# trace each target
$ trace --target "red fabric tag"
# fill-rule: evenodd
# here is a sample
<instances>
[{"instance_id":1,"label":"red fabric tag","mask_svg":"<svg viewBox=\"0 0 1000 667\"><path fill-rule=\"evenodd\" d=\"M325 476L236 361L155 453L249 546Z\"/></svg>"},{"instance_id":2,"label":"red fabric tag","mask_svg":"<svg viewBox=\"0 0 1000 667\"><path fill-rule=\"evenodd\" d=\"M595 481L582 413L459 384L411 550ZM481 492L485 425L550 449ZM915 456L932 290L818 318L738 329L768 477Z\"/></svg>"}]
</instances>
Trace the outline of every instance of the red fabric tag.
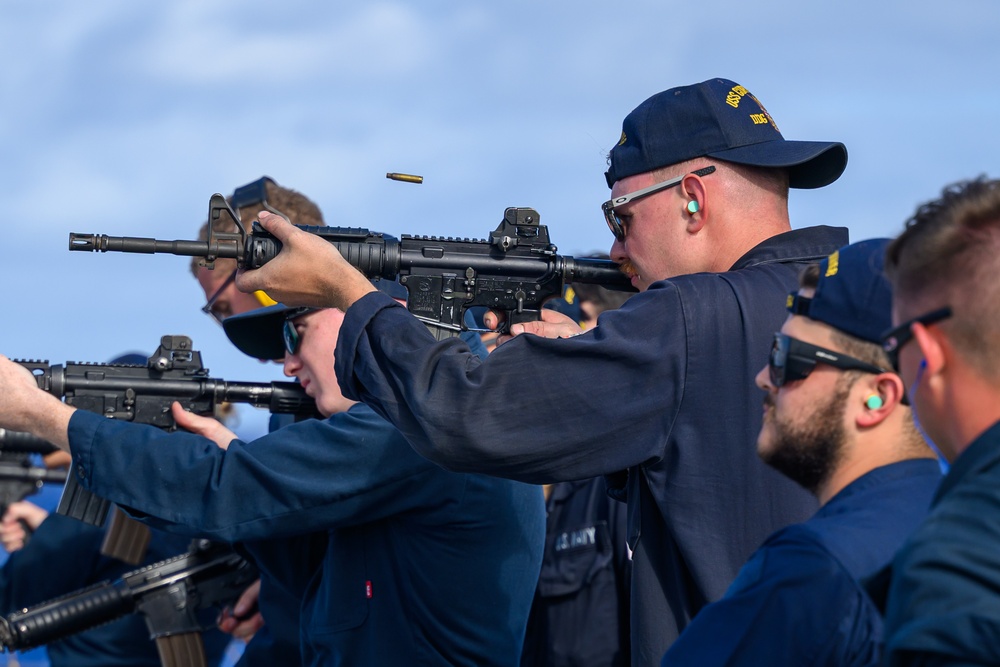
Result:
<instances>
[{"instance_id":1,"label":"red fabric tag","mask_svg":"<svg viewBox=\"0 0 1000 667\"><path fill-rule=\"evenodd\" d=\"M367 582L366 580L366 597L370 600L373 596L372 587L372 583L369 579Z\"/></svg>"}]
</instances>

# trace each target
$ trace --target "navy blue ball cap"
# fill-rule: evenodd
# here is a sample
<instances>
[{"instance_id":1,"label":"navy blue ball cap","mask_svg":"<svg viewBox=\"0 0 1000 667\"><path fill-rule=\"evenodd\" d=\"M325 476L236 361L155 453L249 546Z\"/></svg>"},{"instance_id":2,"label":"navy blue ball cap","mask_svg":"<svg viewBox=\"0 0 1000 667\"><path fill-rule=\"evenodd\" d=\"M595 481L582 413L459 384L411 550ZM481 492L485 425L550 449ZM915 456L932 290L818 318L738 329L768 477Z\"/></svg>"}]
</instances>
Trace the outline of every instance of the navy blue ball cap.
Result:
<instances>
[{"instance_id":1,"label":"navy blue ball cap","mask_svg":"<svg viewBox=\"0 0 1000 667\"><path fill-rule=\"evenodd\" d=\"M240 351L256 359L278 360L283 359L286 353L284 343L283 328L285 321L316 310L315 308L292 307L281 304L277 304L225 318L222 324L227 337Z\"/></svg>"},{"instance_id":2,"label":"navy blue ball cap","mask_svg":"<svg viewBox=\"0 0 1000 667\"><path fill-rule=\"evenodd\" d=\"M795 188L818 188L832 183L843 173L847 163L847 148L840 142L785 141L769 112L746 88L727 79L716 78L697 84L670 89L648 98L625 118L620 140L610 153L610 167L605 175L609 187L623 178L700 157L708 157L745 165L772 168L787 168L789 175L789 186Z\"/></svg>"},{"instance_id":3,"label":"navy blue ball cap","mask_svg":"<svg viewBox=\"0 0 1000 667\"><path fill-rule=\"evenodd\" d=\"M795 293L789 295L788 311L826 324L865 341L881 344L881 334L892 326L891 315L892 294L890 284L884 275L884 258L889 239L880 238L862 241L843 247L820 262L819 282L811 299L802 297Z\"/></svg>"}]
</instances>

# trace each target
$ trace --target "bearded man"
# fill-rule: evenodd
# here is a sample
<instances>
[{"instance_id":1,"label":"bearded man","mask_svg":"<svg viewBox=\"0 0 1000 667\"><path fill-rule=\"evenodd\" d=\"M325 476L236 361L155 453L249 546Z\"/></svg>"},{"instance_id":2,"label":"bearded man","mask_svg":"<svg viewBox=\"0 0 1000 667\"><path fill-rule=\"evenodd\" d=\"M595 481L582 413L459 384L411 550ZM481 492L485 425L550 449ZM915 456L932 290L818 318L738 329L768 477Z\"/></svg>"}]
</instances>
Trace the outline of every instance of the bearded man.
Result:
<instances>
[{"instance_id":1,"label":"bearded man","mask_svg":"<svg viewBox=\"0 0 1000 667\"><path fill-rule=\"evenodd\" d=\"M933 453L916 428L905 398L904 385L879 343L883 332L891 326L891 292L882 270L887 240L878 239L852 244L804 270L798 291L787 298L789 316L775 337L768 365L759 372L755 382L765 392L763 425L757 440L758 453L765 462L815 495L822 506L810 520L777 531L753 554L723 598L703 609L664 656L662 665L873 665L879 662L883 644L882 619L859 582L886 564L924 517L941 474Z\"/></svg>"}]
</instances>

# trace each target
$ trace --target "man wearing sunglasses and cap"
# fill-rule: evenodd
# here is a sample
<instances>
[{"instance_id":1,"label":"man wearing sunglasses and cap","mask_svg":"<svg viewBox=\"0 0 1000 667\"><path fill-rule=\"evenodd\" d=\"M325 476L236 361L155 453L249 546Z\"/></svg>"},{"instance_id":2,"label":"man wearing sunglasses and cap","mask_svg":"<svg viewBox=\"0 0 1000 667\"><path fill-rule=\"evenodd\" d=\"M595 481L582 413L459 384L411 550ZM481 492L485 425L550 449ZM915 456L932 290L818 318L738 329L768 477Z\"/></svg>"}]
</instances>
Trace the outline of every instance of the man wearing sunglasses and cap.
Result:
<instances>
[{"instance_id":1,"label":"man wearing sunglasses and cap","mask_svg":"<svg viewBox=\"0 0 1000 667\"><path fill-rule=\"evenodd\" d=\"M455 342L434 343L410 314L380 294L327 243L262 212L260 222L285 243L281 255L261 268L236 277L242 291L261 289L288 304L339 307L347 312L337 357L338 378L347 396L368 403L399 427L417 452L450 469L472 471L538 483L578 479L627 470L619 495L628 500L628 536L633 555L631 608L633 665L654 665L702 606L721 597L748 556L776 529L811 516L816 499L759 461L752 447L762 421L752 383L783 316L782 302L807 262L817 262L848 242L846 229L823 227L790 230L787 188L818 188L834 182L846 167L847 152L842 143L785 141L767 110L745 87L721 78L654 94L628 115L611 151L606 181L613 191L601 214L615 235L610 253L640 291L620 309L600 315L598 327L586 333L558 313L543 311L544 322L514 325L513 332L539 334L514 337L481 362ZM568 402L581 408L561 419L558 407Z\"/></svg>"},{"instance_id":2,"label":"man wearing sunglasses and cap","mask_svg":"<svg viewBox=\"0 0 1000 667\"><path fill-rule=\"evenodd\" d=\"M291 539L253 541L243 545L256 560L263 561L267 567L258 598L252 592L243 596L234 607L224 612L220 627L236 636L252 637L239 665L301 664L298 636L300 595L291 593L279 583L307 563L323 559L326 549L327 536L325 532L320 535L304 535ZM264 177L237 188L228 200L241 219L248 224L263 210L279 215L298 225L325 225L322 213L315 203L303 194L278 184L272 178ZM191 271L203 288L207 300L202 310L222 326L228 318L274 304L262 290L246 295L235 288L236 265L234 260L217 259L214 271L201 266L199 258L192 258ZM319 324L325 316L307 317L309 309L272 309L230 324L236 337L258 318L282 320L282 325L274 324L271 328L283 326L286 348L299 350L295 321L302 327L306 321L314 319ZM272 335L269 341L246 340L245 334L238 347L255 358L284 357L278 335ZM380 281L379 289L394 298L406 298L406 290L396 282ZM215 232L236 232L235 222L224 212L214 224ZM325 412L339 412L347 405L336 390ZM272 415L271 430L288 424L287 415ZM335 378L332 383L306 382L313 385L311 391L322 391L323 386L337 387ZM290 367L293 374L307 372L300 360ZM207 222L198 233L201 240L207 239ZM471 347L477 344L473 335L466 334Z\"/></svg>"},{"instance_id":3,"label":"man wearing sunglasses and cap","mask_svg":"<svg viewBox=\"0 0 1000 667\"><path fill-rule=\"evenodd\" d=\"M881 335L890 325L891 292L882 270L887 240L878 238L850 245L803 272L800 289L788 297L789 316L774 338L769 363L757 376L757 385L765 391L763 424L757 442L758 453L765 462L816 496L822 506L810 520L777 531L753 554L722 599L703 608L665 655L662 665L873 665L879 661L882 642L881 616L858 581L885 565L924 517L941 473L934 456L915 426L902 383L881 347Z\"/></svg>"},{"instance_id":4,"label":"man wearing sunglasses and cap","mask_svg":"<svg viewBox=\"0 0 1000 667\"><path fill-rule=\"evenodd\" d=\"M331 363L344 314L336 310L289 308L278 305L225 319L224 328L235 346L255 358L283 360L286 375L295 375L327 419L311 419L289 425L251 442L242 442L216 420L185 413L176 402L172 410L178 425L192 432L167 433L156 428L117 421L76 409L41 391L23 367L0 358L0 382L4 387L0 421L16 421L28 431L60 432L53 442L64 449L73 441L73 456L86 472L81 481L88 488L159 528L228 542L327 533L326 551L319 564L311 551L301 553L301 568L289 568L287 554L279 553L277 573L265 554L254 554L257 566L302 600L300 629L303 663L313 665L512 665L518 662L539 567L544 536L544 507L540 488L486 476L446 471L417 455L397 430L367 407L341 396ZM10 418L24 409L31 413L24 421Z\"/></svg>"},{"instance_id":5,"label":"man wearing sunglasses and cap","mask_svg":"<svg viewBox=\"0 0 1000 667\"><path fill-rule=\"evenodd\" d=\"M238 664L247 667L302 664L299 636L301 593L291 593L280 582L293 578L298 569L309 569L311 563L321 562L326 553L327 533L320 533L289 538L246 541L241 546L255 562L266 563L266 570L261 581L249 588L232 607L223 610L218 627L248 642ZM244 223L249 225L261 210L278 215L297 225L325 225L322 212L314 202L303 194L279 184L269 177L264 176L234 190L228 201ZM245 294L235 288L236 262L230 259L216 259L213 271L203 267L201 258L192 258L191 271L203 289L207 300L201 310L222 326L228 318L276 304L262 291ZM294 309L286 316L281 314L266 316L283 318L288 349L297 349ZM215 232L236 232L236 223L225 211L213 223ZM378 283L379 289L395 298L406 299L406 290L397 283L385 281ZM271 415L270 426L272 431L292 422L291 415ZM327 411L336 413L347 404L335 398ZM284 353L273 345L267 354L280 359ZM477 342L472 334L463 334L478 354ZM208 222L199 231L199 239L207 240ZM302 373L304 365L299 363L296 368ZM323 383L312 383L315 391Z\"/></svg>"},{"instance_id":6,"label":"man wearing sunglasses and cap","mask_svg":"<svg viewBox=\"0 0 1000 667\"><path fill-rule=\"evenodd\" d=\"M887 272L893 287L893 328L884 334L884 343L905 383L918 423L951 466L933 498L929 515L898 553L890 568L873 581L869 589L885 611L886 665L1000 665L1000 361L1000 181L982 177L948 186L937 199L920 206L888 249Z\"/></svg>"}]
</instances>

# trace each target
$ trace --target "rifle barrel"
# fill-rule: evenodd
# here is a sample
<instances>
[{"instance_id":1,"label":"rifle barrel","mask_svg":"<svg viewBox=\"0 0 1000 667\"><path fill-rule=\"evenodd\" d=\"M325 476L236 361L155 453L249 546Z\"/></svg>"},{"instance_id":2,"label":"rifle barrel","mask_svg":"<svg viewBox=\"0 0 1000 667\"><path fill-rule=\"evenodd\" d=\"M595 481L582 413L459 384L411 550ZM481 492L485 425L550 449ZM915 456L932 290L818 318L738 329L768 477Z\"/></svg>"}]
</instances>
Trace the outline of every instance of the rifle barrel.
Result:
<instances>
[{"instance_id":1,"label":"rifle barrel","mask_svg":"<svg viewBox=\"0 0 1000 667\"><path fill-rule=\"evenodd\" d=\"M594 258L576 258L566 257L566 281L572 283L588 283L601 285L609 289L629 291L634 291L629 278L621 270L618 264L608 259Z\"/></svg>"},{"instance_id":2,"label":"rifle barrel","mask_svg":"<svg viewBox=\"0 0 1000 667\"><path fill-rule=\"evenodd\" d=\"M227 258L235 259L241 257L242 249L234 242L221 242L214 248L206 241L175 240L171 241L140 237L111 236L103 234L70 233L69 242L69 251L118 252L152 254L161 253L185 256Z\"/></svg>"}]
</instances>

